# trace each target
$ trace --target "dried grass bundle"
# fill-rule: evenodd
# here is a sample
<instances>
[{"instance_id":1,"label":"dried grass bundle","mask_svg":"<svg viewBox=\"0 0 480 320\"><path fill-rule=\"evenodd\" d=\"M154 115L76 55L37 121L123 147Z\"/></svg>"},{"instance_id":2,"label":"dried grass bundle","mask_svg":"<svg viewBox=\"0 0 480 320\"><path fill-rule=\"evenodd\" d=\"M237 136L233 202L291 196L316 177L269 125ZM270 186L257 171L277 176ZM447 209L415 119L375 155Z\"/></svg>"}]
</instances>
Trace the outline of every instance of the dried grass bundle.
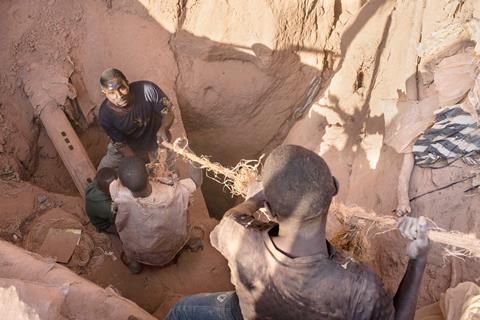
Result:
<instances>
[{"instance_id":1,"label":"dried grass bundle","mask_svg":"<svg viewBox=\"0 0 480 320\"><path fill-rule=\"evenodd\" d=\"M372 212L366 212L364 209L357 206L348 207L342 204L333 203L330 211L345 228L341 230L333 237L332 242L345 250L350 252L355 256L359 257L364 253L368 247L368 236L372 231L376 234L383 233L396 229L398 218L393 216L379 216ZM448 231L434 227L428 230L429 239L434 242L441 244L446 245L446 251L448 255L461 256L476 257L480 258L480 240L473 235L468 235L460 232Z\"/></svg>"},{"instance_id":2,"label":"dried grass bundle","mask_svg":"<svg viewBox=\"0 0 480 320\"><path fill-rule=\"evenodd\" d=\"M179 146L179 138L172 144L162 141L162 145L166 148L173 151L184 158L188 160L192 161L207 171L207 177L225 186L232 195L246 196L248 187L255 179L259 174L259 168L262 157L257 160L241 160L234 168L226 168L219 163L210 161L206 156L197 156L186 147L189 145Z\"/></svg>"}]
</instances>

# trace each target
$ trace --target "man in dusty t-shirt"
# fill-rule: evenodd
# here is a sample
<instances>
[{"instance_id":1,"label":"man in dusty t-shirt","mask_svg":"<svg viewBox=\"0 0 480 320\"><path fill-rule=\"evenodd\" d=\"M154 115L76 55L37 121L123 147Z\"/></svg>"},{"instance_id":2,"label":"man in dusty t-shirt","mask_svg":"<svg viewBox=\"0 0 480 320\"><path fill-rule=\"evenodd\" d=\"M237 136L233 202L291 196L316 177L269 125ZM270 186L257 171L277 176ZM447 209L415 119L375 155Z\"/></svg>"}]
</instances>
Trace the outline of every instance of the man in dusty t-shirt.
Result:
<instances>
[{"instance_id":1,"label":"man in dusty t-shirt","mask_svg":"<svg viewBox=\"0 0 480 320\"><path fill-rule=\"evenodd\" d=\"M141 264L163 266L172 261L177 254L186 244L189 238L187 210L190 196L201 184L202 180L201 169L190 167L191 178L182 179L178 181L173 180L167 183L149 180L144 162L136 156L124 158L120 163L118 174L119 178L110 184L110 193L117 210L115 223L122 243L124 252L122 260L133 274L141 273L142 268Z\"/></svg>"},{"instance_id":2,"label":"man in dusty t-shirt","mask_svg":"<svg viewBox=\"0 0 480 320\"><path fill-rule=\"evenodd\" d=\"M106 98L100 106L99 115L100 124L111 140L107 148L107 154L102 159L98 168L108 167L117 169L122 157L136 155L145 160L154 161L156 157L158 142L171 139L170 128L174 119L171 102L159 87L150 81L138 81L130 83L120 70L113 68L104 71L100 78L100 85ZM168 153L169 168L173 170L173 153Z\"/></svg>"},{"instance_id":3,"label":"man in dusty t-shirt","mask_svg":"<svg viewBox=\"0 0 480 320\"><path fill-rule=\"evenodd\" d=\"M410 259L407 271L394 299L388 296L378 276L369 268L335 251L325 238L326 217L333 196L337 193L338 184L332 176L326 163L315 153L299 146L285 145L277 148L269 155L262 172L263 191L259 192L228 212L210 236L212 245L226 257L231 271L231 279L236 291L190 296L177 303L170 312L166 319L353 319L357 320L368 319L413 319L418 288L425 266L428 243L425 219L404 218L399 227L403 234L414 240L409 246ZM252 214L265 205L278 223L264 223L255 219Z\"/></svg>"}]
</instances>

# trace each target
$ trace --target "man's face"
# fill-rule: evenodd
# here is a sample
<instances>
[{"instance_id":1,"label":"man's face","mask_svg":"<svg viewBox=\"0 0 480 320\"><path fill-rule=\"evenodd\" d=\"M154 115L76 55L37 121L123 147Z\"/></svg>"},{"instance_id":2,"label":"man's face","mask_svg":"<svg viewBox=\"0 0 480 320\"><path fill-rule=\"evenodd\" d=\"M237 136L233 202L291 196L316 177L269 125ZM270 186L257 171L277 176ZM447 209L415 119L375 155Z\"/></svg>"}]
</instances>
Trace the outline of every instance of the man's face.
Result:
<instances>
[{"instance_id":1,"label":"man's face","mask_svg":"<svg viewBox=\"0 0 480 320\"><path fill-rule=\"evenodd\" d=\"M127 107L129 100L129 88L128 84L125 80L121 79L112 79L107 82L107 86L102 88L102 91L110 102L117 107Z\"/></svg>"}]
</instances>

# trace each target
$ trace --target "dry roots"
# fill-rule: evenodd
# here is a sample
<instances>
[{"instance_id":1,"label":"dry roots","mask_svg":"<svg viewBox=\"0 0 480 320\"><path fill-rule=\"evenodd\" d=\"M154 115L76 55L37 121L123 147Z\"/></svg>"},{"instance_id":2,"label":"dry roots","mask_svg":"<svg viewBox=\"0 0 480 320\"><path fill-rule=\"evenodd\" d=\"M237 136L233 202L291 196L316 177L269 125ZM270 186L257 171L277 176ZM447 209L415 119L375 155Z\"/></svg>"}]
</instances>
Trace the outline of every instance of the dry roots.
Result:
<instances>
[{"instance_id":1,"label":"dry roots","mask_svg":"<svg viewBox=\"0 0 480 320\"><path fill-rule=\"evenodd\" d=\"M350 251L355 257L360 257L364 254L368 244L367 235L375 229L375 233L381 233L396 229L398 218L393 216L378 216L372 212L367 212L363 209L359 207L348 207L341 204L333 203L330 212L334 214L338 220L345 228L339 231L332 240L335 245L347 251ZM434 228L428 230L428 235L430 240L447 246L446 250L448 255L461 256L467 256L480 258L480 240L473 235L469 235L458 232L443 230L439 228ZM456 248L452 250L448 248L452 248Z\"/></svg>"},{"instance_id":2,"label":"dry roots","mask_svg":"<svg viewBox=\"0 0 480 320\"><path fill-rule=\"evenodd\" d=\"M241 160L234 168L225 168L220 163L212 162L205 156L197 156L187 148L187 145L180 147L177 139L173 144L162 142L163 146L173 151L184 158L193 162L202 168L206 169L208 177L225 186L232 195L246 196L248 187L255 179L259 174L259 167L261 159L255 160Z\"/></svg>"},{"instance_id":3,"label":"dry roots","mask_svg":"<svg viewBox=\"0 0 480 320\"><path fill-rule=\"evenodd\" d=\"M159 149L157 153L157 158L153 161L147 164L146 167L149 173L149 179L169 185L173 184L178 178L175 172L169 171L167 164L167 154L166 150Z\"/></svg>"}]
</instances>

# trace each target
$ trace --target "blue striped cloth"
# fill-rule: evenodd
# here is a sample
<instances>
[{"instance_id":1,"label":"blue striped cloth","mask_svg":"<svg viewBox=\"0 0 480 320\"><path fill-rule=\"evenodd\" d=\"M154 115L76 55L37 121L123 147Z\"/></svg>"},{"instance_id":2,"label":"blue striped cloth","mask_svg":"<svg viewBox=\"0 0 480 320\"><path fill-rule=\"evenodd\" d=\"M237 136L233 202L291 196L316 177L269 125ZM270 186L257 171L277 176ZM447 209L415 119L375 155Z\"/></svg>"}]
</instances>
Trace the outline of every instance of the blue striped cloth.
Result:
<instances>
[{"instance_id":1,"label":"blue striped cloth","mask_svg":"<svg viewBox=\"0 0 480 320\"><path fill-rule=\"evenodd\" d=\"M413 147L413 151L416 164L422 166L430 166L441 159L446 160L455 160L462 158L468 164L480 164L480 131L476 121L472 115L464 110L458 105L445 108L435 115L435 123L418 138Z\"/></svg>"}]
</instances>

